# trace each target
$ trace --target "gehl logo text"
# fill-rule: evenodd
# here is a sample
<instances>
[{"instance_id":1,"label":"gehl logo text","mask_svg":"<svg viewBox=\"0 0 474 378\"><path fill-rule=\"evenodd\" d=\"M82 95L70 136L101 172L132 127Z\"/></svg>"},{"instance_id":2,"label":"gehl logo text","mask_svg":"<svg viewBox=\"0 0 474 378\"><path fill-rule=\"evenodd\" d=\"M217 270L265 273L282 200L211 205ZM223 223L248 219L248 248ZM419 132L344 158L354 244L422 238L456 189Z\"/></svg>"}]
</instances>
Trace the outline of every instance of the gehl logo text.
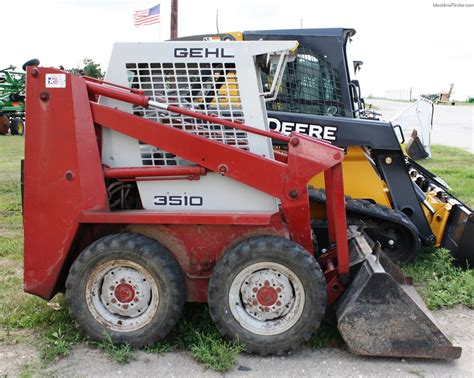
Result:
<instances>
[{"instance_id":1,"label":"gehl logo text","mask_svg":"<svg viewBox=\"0 0 474 378\"><path fill-rule=\"evenodd\" d=\"M174 57L179 58L188 58L186 57L203 58L213 57L220 58L234 58L233 52L229 51L224 48L174 48Z\"/></svg>"}]
</instances>

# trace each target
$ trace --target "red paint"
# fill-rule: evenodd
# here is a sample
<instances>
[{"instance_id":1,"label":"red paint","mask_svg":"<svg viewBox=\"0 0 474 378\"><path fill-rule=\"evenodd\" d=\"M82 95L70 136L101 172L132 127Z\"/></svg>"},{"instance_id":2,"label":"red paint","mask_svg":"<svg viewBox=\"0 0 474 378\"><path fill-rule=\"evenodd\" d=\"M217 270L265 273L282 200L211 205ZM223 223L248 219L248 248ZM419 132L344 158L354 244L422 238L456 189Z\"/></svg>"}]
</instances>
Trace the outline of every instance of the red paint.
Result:
<instances>
[{"instance_id":1,"label":"red paint","mask_svg":"<svg viewBox=\"0 0 474 378\"><path fill-rule=\"evenodd\" d=\"M160 213L148 210L125 210L112 212L108 211L90 211L82 212L78 217L78 221L85 224L90 223L110 223L114 224L118 223L125 224L185 224L189 225L202 224L253 225L269 225L274 214L268 213L259 213L251 214L241 213L235 214L214 212L210 214L206 213ZM275 213L278 217L280 213Z\"/></svg>"},{"instance_id":2,"label":"red paint","mask_svg":"<svg viewBox=\"0 0 474 378\"><path fill-rule=\"evenodd\" d=\"M123 168L104 168L104 178L112 178L121 179L125 178L148 177L175 176L187 176L198 177L206 174L206 170L204 168L197 166L179 166L175 167L145 167Z\"/></svg>"},{"instance_id":3,"label":"red paint","mask_svg":"<svg viewBox=\"0 0 474 378\"><path fill-rule=\"evenodd\" d=\"M120 283L115 289L114 294L117 299L122 303L131 303L135 296L135 291L131 285L127 283Z\"/></svg>"},{"instance_id":4,"label":"red paint","mask_svg":"<svg viewBox=\"0 0 474 378\"><path fill-rule=\"evenodd\" d=\"M277 154L277 161L250 152L98 104L95 100L101 95L147 107L149 99L138 91L94 80L66 74L66 88L45 88L45 74L50 73L65 73L56 69L39 67L34 78L27 70L27 116L28 130L26 134L24 208L25 244L25 291L50 299L62 287L65 274L60 275L63 268L68 269L74 256L81 251L72 249L77 242L83 247L101 236L126 225L133 232L139 232L157 239L171 251L183 269L188 301L206 301L208 280L215 263L225 251L240 241L254 236L275 235L289 238L312 252L313 244L311 237L309 204L306 184L315 175L324 171L328 172L327 189L329 201L328 218L337 221L330 234L338 246L334 269L344 273L348 267L348 261L344 202L340 164L343 154L341 149L307 136L293 133L288 137L274 132L258 130L246 125L171 106L167 107L174 112L290 143L286 157ZM131 167L116 169L102 168L99 144L102 127L107 127L151 145L157 146L196 164L196 167L172 168L171 176L183 174L189 168L196 176L208 171L219 172L244 184L280 199L281 203L280 211L275 214L257 213L163 213L148 210L110 211L104 182L105 178L135 179L150 174L160 176L164 174L163 168ZM274 296L264 292L260 295L267 304ZM50 95L46 100L40 100L42 91Z\"/></svg>"},{"instance_id":5,"label":"red paint","mask_svg":"<svg viewBox=\"0 0 474 378\"><path fill-rule=\"evenodd\" d=\"M264 306L272 306L277 301L278 297L278 295L275 289L269 286L265 286L261 288L260 288L257 293L257 299L260 304Z\"/></svg>"}]
</instances>

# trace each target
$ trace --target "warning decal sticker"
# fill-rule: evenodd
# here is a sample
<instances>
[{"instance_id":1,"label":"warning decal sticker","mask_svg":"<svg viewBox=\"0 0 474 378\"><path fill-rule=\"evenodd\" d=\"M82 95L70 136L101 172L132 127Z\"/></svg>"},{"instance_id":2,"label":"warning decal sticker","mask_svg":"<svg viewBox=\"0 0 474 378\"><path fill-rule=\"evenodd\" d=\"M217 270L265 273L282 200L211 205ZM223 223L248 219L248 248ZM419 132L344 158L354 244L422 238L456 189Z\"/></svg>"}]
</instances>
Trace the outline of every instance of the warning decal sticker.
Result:
<instances>
[{"instance_id":1,"label":"warning decal sticker","mask_svg":"<svg viewBox=\"0 0 474 378\"><path fill-rule=\"evenodd\" d=\"M64 74L46 74L45 79L46 79L46 83L45 84L46 88L65 88L66 86L66 75Z\"/></svg>"}]
</instances>

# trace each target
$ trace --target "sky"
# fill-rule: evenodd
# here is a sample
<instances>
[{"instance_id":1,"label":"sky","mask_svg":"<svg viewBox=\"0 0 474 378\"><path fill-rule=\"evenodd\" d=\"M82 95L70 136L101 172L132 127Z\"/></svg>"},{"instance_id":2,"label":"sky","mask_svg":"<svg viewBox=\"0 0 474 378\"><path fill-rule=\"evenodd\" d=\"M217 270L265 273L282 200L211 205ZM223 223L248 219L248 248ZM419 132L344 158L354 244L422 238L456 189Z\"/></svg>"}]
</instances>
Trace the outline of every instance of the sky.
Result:
<instances>
[{"instance_id":1,"label":"sky","mask_svg":"<svg viewBox=\"0 0 474 378\"><path fill-rule=\"evenodd\" d=\"M450 83L454 83L454 99L464 100L469 96L474 96L474 37L471 24L474 17L474 7L434 7L433 3L442 3L442 0L343 1L339 0L179 0L179 36L193 35L216 32L216 11L219 11L219 28L220 32L272 29L339 27L354 28L357 32L350 46L352 59L362 60L364 64L358 76L364 95L385 95L387 91L413 88L414 93L434 93L448 89ZM2 30L10 32L3 37L4 44L0 58L0 69L12 64L19 67L28 59L39 58L43 66L59 66L72 67L79 66L84 58L91 58L106 69L114 42L155 41L169 39L169 28L170 0L17 0L2 4L2 15L11 10L12 17L2 17ZM133 24L133 12L154 6L161 2L162 24L135 28ZM455 0L456 4L474 2L474 0ZM13 46L7 48L6 40ZM448 5L452 0L444 0Z\"/></svg>"}]
</instances>

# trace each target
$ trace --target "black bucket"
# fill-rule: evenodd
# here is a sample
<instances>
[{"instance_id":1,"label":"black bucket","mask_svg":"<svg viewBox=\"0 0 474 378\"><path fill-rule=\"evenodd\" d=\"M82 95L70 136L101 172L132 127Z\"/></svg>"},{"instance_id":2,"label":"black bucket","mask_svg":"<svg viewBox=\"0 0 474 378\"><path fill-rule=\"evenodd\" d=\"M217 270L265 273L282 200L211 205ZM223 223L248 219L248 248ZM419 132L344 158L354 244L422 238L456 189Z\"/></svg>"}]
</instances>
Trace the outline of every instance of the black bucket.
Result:
<instances>
[{"instance_id":1,"label":"black bucket","mask_svg":"<svg viewBox=\"0 0 474 378\"><path fill-rule=\"evenodd\" d=\"M453 346L446 336L437 325L435 320L419 295L411 284L410 280L382 253L375 256L363 235L360 235L352 238L350 242L351 260L355 262L351 268L354 278L349 287L335 306L338 328L350 351L360 355L444 359L458 359L461 355L461 348Z\"/></svg>"}]
</instances>

